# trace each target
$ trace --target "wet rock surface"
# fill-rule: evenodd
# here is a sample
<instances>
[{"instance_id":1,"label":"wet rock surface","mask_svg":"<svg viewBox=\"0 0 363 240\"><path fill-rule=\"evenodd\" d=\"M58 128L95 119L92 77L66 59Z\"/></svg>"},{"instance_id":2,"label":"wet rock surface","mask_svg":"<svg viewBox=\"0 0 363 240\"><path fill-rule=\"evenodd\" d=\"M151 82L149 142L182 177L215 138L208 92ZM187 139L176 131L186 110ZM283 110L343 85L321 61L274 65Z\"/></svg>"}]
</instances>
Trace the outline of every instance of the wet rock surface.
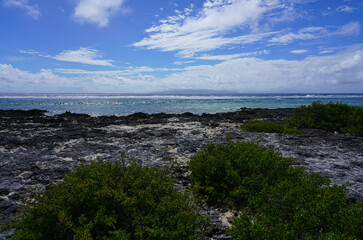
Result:
<instances>
[{"instance_id":1,"label":"wet rock surface","mask_svg":"<svg viewBox=\"0 0 363 240\"><path fill-rule=\"evenodd\" d=\"M226 141L225 137L228 133L235 139L246 141L259 139L263 145L273 148L287 157L292 157L296 164L305 167L307 171L318 172L330 178L333 184L351 183L347 192L349 199L363 201L363 136L329 132L312 129L302 129L303 135L262 134L243 131L239 128L240 124L249 119L267 119L282 123L284 119L292 114L292 109L251 109L243 108L236 112L195 115L190 113L178 114L150 114L138 113L127 116L109 116L91 117L85 114L66 113L54 116L47 116L45 111L37 110L26 111L14 110L0 110L0 224L11 219L24 204L34 201L28 187L37 187L41 190L46 188L51 182L55 183L62 180L62 175L71 170L77 159L91 160L100 157L106 160L117 160L123 152L129 157L133 157L142 165L157 166L171 165L175 161L181 163L181 170L177 178L179 182L176 187L181 190L189 184L187 163L193 154L208 143L221 143ZM234 215L228 209L212 207L203 203L201 212L210 215L212 227L208 237L215 239L230 239L225 233ZM0 239L7 239L11 231L0 230Z\"/></svg>"}]
</instances>

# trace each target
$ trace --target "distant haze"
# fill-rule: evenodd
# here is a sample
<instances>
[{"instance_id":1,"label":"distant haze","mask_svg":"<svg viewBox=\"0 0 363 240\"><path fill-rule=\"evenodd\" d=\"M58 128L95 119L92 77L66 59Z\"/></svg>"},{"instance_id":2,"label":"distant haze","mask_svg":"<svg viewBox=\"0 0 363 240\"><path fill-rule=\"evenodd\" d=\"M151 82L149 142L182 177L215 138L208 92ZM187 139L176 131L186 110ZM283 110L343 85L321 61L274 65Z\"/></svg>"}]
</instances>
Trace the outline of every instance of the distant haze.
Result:
<instances>
[{"instance_id":1,"label":"distant haze","mask_svg":"<svg viewBox=\"0 0 363 240\"><path fill-rule=\"evenodd\" d=\"M172 90L166 90L158 92L153 92L153 94L169 94L186 95L213 95L211 94L222 95L224 94L229 95L235 95L240 94L239 92L235 91L214 90L206 89L176 89Z\"/></svg>"}]
</instances>

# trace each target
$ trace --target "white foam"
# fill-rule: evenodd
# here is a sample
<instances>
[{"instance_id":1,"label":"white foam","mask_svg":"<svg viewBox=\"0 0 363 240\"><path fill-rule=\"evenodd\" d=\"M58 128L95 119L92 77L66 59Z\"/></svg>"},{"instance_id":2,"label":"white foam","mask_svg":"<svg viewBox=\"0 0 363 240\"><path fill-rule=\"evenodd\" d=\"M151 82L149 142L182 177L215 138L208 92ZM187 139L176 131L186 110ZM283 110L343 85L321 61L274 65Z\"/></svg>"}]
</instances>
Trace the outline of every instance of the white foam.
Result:
<instances>
[{"instance_id":1,"label":"white foam","mask_svg":"<svg viewBox=\"0 0 363 240\"><path fill-rule=\"evenodd\" d=\"M252 94L244 95L245 94L233 95L163 95L139 94L132 95L126 94L0 94L0 99L68 99L72 100L79 99L97 100L102 99L163 99L194 99L198 100L207 99L273 99L306 98L318 99L323 98L363 98L363 94L294 94L255 94L257 95Z\"/></svg>"}]
</instances>

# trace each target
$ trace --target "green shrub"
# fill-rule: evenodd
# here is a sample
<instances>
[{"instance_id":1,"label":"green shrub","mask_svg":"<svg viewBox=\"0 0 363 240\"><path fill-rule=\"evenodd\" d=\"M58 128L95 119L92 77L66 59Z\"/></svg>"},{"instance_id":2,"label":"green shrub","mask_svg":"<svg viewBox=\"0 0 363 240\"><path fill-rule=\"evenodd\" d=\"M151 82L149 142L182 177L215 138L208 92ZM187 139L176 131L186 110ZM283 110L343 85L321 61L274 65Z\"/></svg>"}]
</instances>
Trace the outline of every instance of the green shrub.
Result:
<instances>
[{"instance_id":1,"label":"green shrub","mask_svg":"<svg viewBox=\"0 0 363 240\"><path fill-rule=\"evenodd\" d=\"M293 116L287 119L287 126L293 126L299 128L317 128L326 130L331 131L336 131L346 133L357 133L363 136L363 107L357 106L351 106L346 104L336 103L332 103L324 104L319 101L317 101L308 106L301 106L293 110Z\"/></svg>"},{"instance_id":2,"label":"green shrub","mask_svg":"<svg viewBox=\"0 0 363 240\"><path fill-rule=\"evenodd\" d=\"M291 159L283 157L273 151L252 143L230 141L226 144L216 145L210 144L191 158L190 164L192 189L198 197L206 199L210 204L227 204L240 211L240 216L235 218L231 229L227 231L234 239L327 239L363 239L363 207L362 203L349 204L345 194L345 186L329 186L330 180L317 174L311 174L305 173L303 168L293 168Z\"/></svg>"},{"instance_id":3,"label":"green shrub","mask_svg":"<svg viewBox=\"0 0 363 240\"><path fill-rule=\"evenodd\" d=\"M16 233L11 239L89 239L178 239L197 239L206 219L198 214L198 210L192 202L189 195L176 192L174 188L174 182L172 177L158 169L147 167L142 167L133 162L127 167L123 161L111 162L100 161L94 161L89 165L81 164L64 177L64 181L56 185L51 185L43 194L37 198L38 202L27 207L23 213L15 219L10 226L16 229Z\"/></svg>"},{"instance_id":4,"label":"green shrub","mask_svg":"<svg viewBox=\"0 0 363 240\"><path fill-rule=\"evenodd\" d=\"M196 195L213 204L220 203L226 203L235 208L244 206L249 197L261 191L264 187L295 175L302 174L302 170L299 168L295 169L291 167L291 159L282 157L280 154L250 142L236 142L230 141L226 144L218 145L210 144L204 148L190 159L189 167L191 171L191 180L192 188Z\"/></svg>"},{"instance_id":5,"label":"green shrub","mask_svg":"<svg viewBox=\"0 0 363 240\"><path fill-rule=\"evenodd\" d=\"M292 127L289 127L286 125L285 124L283 134L292 135L300 135L303 133L297 129Z\"/></svg>"},{"instance_id":6,"label":"green shrub","mask_svg":"<svg viewBox=\"0 0 363 240\"><path fill-rule=\"evenodd\" d=\"M302 133L298 130L294 128L288 127L274 122L268 121L252 120L247 123L248 124L241 125L241 129L246 130L252 132L258 132L273 133L277 133L290 134L297 135Z\"/></svg>"},{"instance_id":7,"label":"green shrub","mask_svg":"<svg viewBox=\"0 0 363 240\"><path fill-rule=\"evenodd\" d=\"M241 126L242 129L253 132L257 132L276 133L283 133L284 129L284 127L283 126L279 124L274 122L268 121L251 120L246 124Z\"/></svg>"},{"instance_id":8,"label":"green shrub","mask_svg":"<svg viewBox=\"0 0 363 240\"><path fill-rule=\"evenodd\" d=\"M360 203L348 205L345 195L344 186L321 187L324 183L324 179L317 175L306 175L295 182L286 180L264 189L262 192L250 198L244 214L234 219L233 226L228 233L236 239L345 239L363 239L363 205Z\"/></svg>"}]
</instances>

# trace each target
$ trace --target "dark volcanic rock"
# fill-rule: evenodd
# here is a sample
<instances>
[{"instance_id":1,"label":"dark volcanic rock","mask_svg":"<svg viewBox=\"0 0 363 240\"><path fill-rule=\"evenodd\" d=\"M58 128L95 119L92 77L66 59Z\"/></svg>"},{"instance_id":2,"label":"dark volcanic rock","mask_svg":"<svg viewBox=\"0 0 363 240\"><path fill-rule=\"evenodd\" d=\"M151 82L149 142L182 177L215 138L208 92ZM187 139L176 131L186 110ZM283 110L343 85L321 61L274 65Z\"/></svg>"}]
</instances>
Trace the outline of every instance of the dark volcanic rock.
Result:
<instances>
[{"instance_id":1,"label":"dark volcanic rock","mask_svg":"<svg viewBox=\"0 0 363 240\"><path fill-rule=\"evenodd\" d=\"M33 116L31 117L38 116L44 116L44 114L48 111L44 110L32 109L34 110L23 111L25 110L0 110L0 116L5 117L17 118L18 117L22 118L24 117L28 117Z\"/></svg>"},{"instance_id":2,"label":"dark volcanic rock","mask_svg":"<svg viewBox=\"0 0 363 240\"><path fill-rule=\"evenodd\" d=\"M251 109L243 108L235 112L196 115L191 113L175 114L160 113L156 114L135 113L129 116L109 116L91 117L86 114L75 114L67 112L57 116L46 116L42 110L21 111L15 110L0 110L0 224L10 219L27 202L31 202L32 198L28 193L28 186L37 186L43 190L50 182L55 183L62 180L62 175L71 169L77 159L91 160L100 157L107 160L117 160L123 152L129 157L135 157L140 164L160 167L177 162L181 163L182 169L177 178L179 182L176 187L181 191L189 184L188 159L207 143L223 143L227 133L236 139L247 141L261 138L264 145L273 148L288 157L292 157L296 164L306 167L307 171L318 172L330 178L333 184L342 184L349 181L348 196L353 200L363 201L363 136L335 133L312 129L303 129L304 135L296 136L277 134L263 134L240 131L240 124L249 119L261 119L280 122L292 114L292 109ZM225 232L233 215L229 210L215 208L205 205L202 210L212 218L211 229L208 236L213 239L229 239ZM1 231L0 239L6 239L11 232Z\"/></svg>"}]
</instances>

